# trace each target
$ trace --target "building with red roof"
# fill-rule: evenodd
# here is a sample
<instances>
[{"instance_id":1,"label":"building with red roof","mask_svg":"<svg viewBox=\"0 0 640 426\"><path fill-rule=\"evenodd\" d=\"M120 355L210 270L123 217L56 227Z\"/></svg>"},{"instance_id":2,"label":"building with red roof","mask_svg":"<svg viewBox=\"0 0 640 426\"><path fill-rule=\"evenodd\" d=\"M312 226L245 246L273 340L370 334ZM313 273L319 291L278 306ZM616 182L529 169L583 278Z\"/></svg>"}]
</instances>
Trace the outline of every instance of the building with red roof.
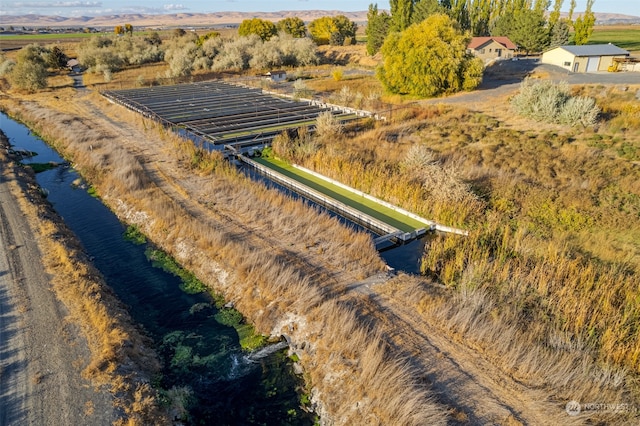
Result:
<instances>
[{"instance_id":1,"label":"building with red roof","mask_svg":"<svg viewBox=\"0 0 640 426\"><path fill-rule=\"evenodd\" d=\"M468 51L487 62L494 59L511 58L514 56L517 49L517 45L511 41L507 36L489 36L487 37L473 37L467 47Z\"/></svg>"}]
</instances>

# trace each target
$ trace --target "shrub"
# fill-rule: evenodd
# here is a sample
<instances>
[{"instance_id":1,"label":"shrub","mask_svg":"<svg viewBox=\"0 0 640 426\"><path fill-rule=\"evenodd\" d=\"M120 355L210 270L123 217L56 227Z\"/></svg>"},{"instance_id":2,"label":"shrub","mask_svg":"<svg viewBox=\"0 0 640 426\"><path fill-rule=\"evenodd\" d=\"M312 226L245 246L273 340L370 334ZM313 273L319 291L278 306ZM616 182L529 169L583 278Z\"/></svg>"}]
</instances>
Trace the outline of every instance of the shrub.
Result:
<instances>
[{"instance_id":1,"label":"shrub","mask_svg":"<svg viewBox=\"0 0 640 426\"><path fill-rule=\"evenodd\" d=\"M299 97L307 97L311 95L312 91L302 79L298 79L293 83L294 91L294 96Z\"/></svg>"},{"instance_id":2,"label":"shrub","mask_svg":"<svg viewBox=\"0 0 640 426\"><path fill-rule=\"evenodd\" d=\"M12 85L20 89L32 92L46 87L47 83L47 72L45 62L42 56L43 49L37 45L33 44L27 46L20 50L17 56L17 60L15 66L11 67L11 71L8 76Z\"/></svg>"},{"instance_id":3,"label":"shrub","mask_svg":"<svg viewBox=\"0 0 640 426\"><path fill-rule=\"evenodd\" d=\"M582 125L587 126L594 125L600 111L592 98L571 96L569 87L566 82L557 83L547 80L540 82L535 82L530 79L526 79L522 82L520 91L511 100L511 105L518 114L538 121L565 124L572 126Z\"/></svg>"},{"instance_id":4,"label":"shrub","mask_svg":"<svg viewBox=\"0 0 640 426\"><path fill-rule=\"evenodd\" d=\"M322 113L317 117L316 124L316 133L320 138L328 140L342 133L343 129L342 125L337 118L333 115L331 111L327 111Z\"/></svg>"},{"instance_id":5,"label":"shrub","mask_svg":"<svg viewBox=\"0 0 640 426\"><path fill-rule=\"evenodd\" d=\"M16 64L15 61L8 59L4 60L0 63L0 76L8 75Z\"/></svg>"},{"instance_id":6,"label":"shrub","mask_svg":"<svg viewBox=\"0 0 640 426\"><path fill-rule=\"evenodd\" d=\"M563 124L567 124L573 126L580 124L585 127L595 125L600 109L597 107L593 98L581 97L573 97L567 100L558 117L558 121Z\"/></svg>"}]
</instances>

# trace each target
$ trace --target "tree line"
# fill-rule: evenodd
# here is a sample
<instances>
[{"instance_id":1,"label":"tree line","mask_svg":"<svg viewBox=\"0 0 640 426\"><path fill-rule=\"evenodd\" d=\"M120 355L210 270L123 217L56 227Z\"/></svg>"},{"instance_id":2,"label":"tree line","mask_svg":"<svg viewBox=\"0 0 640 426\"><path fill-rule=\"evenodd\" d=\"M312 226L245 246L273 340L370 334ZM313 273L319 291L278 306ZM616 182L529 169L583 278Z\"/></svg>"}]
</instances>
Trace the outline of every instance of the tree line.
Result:
<instances>
[{"instance_id":1,"label":"tree line","mask_svg":"<svg viewBox=\"0 0 640 426\"><path fill-rule=\"evenodd\" d=\"M316 19L309 23L308 29L303 20L298 17L288 17L279 21L275 24L270 21L257 18L244 20L239 26L238 33L241 36L258 35L264 42L280 33L284 33L292 36L295 38L303 38L309 35L317 45L334 45L355 44L356 40L357 24L344 15L338 15L333 17L327 16Z\"/></svg>"},{"instance_id":2,"label":"tree line","mask_svg":"<svg viewBox=\"0 0 640 426\"><path fill-rule=\"evenodd\" d=\"M585 12L573 20L573 16L577 0L570 0L570 8L567 18L562 18L560 13L564 0L554 0L551 11L552 0L390 0L390 13L378 10L377 4L371 4L368 11L367 42L367 52L373 55L379 51L387 36L393 32L402 32L412 25L422 22L430 16L437 14L446 14L454 21L460 30L469 32L471 36L507 36L523 50L527 52L539 52L546 48L573 43L578 45L586 44L592 33L595 22L595 16L592 10L595 0L587 0ZM573 30L573 38L569 37Z\"/></svg>"}]
</instances>

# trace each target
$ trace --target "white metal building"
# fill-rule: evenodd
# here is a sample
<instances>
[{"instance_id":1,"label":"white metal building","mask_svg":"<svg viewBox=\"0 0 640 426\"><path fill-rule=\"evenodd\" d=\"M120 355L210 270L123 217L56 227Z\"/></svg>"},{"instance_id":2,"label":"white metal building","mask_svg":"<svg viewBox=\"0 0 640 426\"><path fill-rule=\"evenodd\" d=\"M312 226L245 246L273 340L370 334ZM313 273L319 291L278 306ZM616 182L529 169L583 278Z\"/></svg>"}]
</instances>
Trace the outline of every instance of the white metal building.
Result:
<instances>
[{"instance_id":1,"label":"white metal building","mask_svg":"<svg viewBox=\"0 0 640 426\"><path fill-rule=\"evenodd\" d=\"M573 72L593 72L606 71L613 63L613 58L624 58L629 56L629 52L612 44L602 44L598 45L560 46L549 50L543 53L541 61L543 63L559 66Z\"/></svg>"}]
</instances>

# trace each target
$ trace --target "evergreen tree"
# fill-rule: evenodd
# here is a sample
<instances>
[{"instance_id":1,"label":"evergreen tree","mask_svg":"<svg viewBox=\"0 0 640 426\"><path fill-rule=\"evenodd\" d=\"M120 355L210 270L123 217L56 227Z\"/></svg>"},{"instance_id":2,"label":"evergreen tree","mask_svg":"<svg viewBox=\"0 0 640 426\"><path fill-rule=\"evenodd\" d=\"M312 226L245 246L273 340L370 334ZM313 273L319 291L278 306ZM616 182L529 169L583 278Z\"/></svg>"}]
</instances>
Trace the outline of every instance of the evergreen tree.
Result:
<instances>
[{"instance_id":1,"label":"evergreen tree","mask_svg":"<svg viewBox=\"0 0 640 426\"><path fill-rule=\"evenodd\" d=\"M55 69L61 69L65 68L67 64L68 58L60 48L55 46L48 52L46 62L49 67Z\"/></svg>"},{"instance_id":2,"label":"evergreen tree","mask_svg":"<svg viewBox=\"0 0 640 426\"><path fill-rule=\"evenodd\" d=\"M491 35L496 36L507 36L516 44L528 54L530 52L540 52L549 45L549 34L543 14L534 10L528 9L524 9L512 16L504 15L496 21L491 31Z\"/></svg>"},{"instance_id":3,"label":"evergreen tree","mask_svg":"<svg viewBox=\"0 0 640 426\"><path fill-rule=\"evenodd\" d=\"M549 47L552 47L550 48L566 45L569 43L569 25L568 21L564 19L559 19L552 28Z\"/></svg>"}]
</instances>

